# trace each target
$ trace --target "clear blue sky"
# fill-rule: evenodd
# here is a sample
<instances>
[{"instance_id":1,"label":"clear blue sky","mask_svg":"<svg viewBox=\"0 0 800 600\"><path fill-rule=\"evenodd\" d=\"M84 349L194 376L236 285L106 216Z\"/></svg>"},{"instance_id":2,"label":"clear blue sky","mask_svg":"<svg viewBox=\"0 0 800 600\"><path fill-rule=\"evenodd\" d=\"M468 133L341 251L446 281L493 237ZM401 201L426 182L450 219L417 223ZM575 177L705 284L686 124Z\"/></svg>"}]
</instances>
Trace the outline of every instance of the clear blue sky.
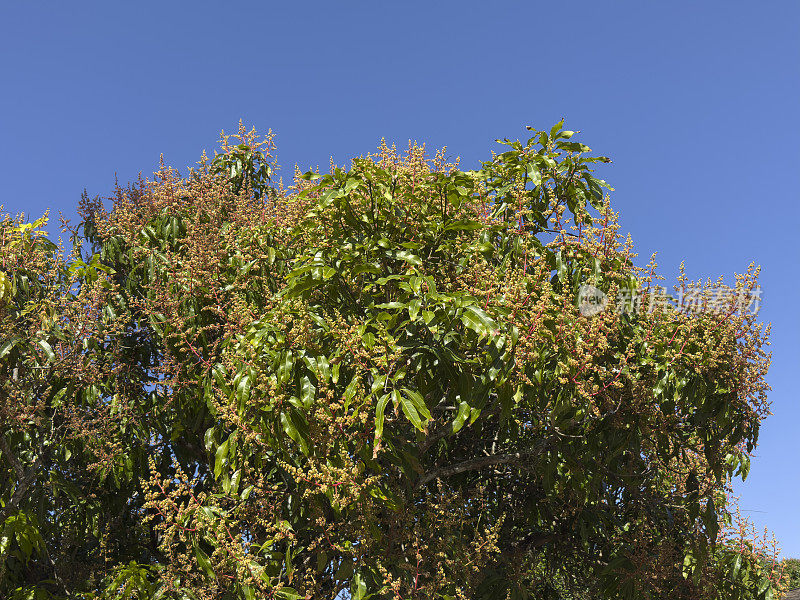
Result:
<instances>
[{"instance_id":1,"label":"clear blue sky","mask_svg":"<svg viewBox=\"0 0 800 600\"><path fill-rule=\"evenodd\" d=\"M163 2L2 2L0 16L0 201L7 211L37 215L49 207L71 217L83 188L92 196L110 194L116 173L122 183L155 170L160 153L179 170L196 162L204 148L212 155L221 129L234 131L240 118L261 130L274 129L284 175L291 176L293 165L327 167L331 155L338 163L374 149L382 136L403 146L412 138L447 150L470 168L486 157L496 137L524 137L524 125L548 127L562 117L594 149L615 159L601 174L616 188L612 200L644 261L657 249L662 272L671 285L684 258L691 276L731 277L753 261L762 265L763 319L773 323L772 416L766 421L750 478L739 490L743 507L758 525L773 529L787 554L800 557L800 408L796 393L800 362L800 253L798 249L800 184L800 2L603 2L574 0L570 2Z\"/></svg>"}]
</instances>

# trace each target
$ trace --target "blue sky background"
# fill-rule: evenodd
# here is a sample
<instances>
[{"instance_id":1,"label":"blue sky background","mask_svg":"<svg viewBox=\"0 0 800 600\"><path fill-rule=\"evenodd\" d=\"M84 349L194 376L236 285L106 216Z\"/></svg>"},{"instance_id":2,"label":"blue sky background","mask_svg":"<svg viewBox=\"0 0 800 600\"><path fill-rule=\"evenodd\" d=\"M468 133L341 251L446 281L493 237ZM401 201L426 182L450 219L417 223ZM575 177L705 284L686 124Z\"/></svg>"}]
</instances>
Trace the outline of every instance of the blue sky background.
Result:
<instances>
[{"instance_id":1,"label":"blue sky background","mask_svg":"<svg viewBox=\"0 0 800 600\"><path fill-rule=\"evenodd\" d=\"M670 286L683 259L691 277L726 275L728 283L752 261L762 265L763 319L773 323L772 416L765 423L750 478L737 488L743 507L759 527L768 526L781 541L785 555L800 557L800 411L796 389L800 364L799 189L800 179L800 2L603 2L574 0L570 2L281 2L3 2L0 10L0 203L11 213L23 211L35 218L47 208L73 218L83 188L92 196L110 194L117 174L122 184L156 169L160 152L168 163L182 170L196 162L204 148L213 156L220 130L234 131L240 118L260 130L274 129L283 175L290 177L294 165L327 167L331 156L339 164L374 149L382 137L403 147L411 139L447 149L469 169L487 157L496 137L525 137L525 124L546 128L565 116L567 128L582 130L580 139L615 161L599 173L616 188L611 198L644 263L654 250Z\"/></svg>"}]
</instances>

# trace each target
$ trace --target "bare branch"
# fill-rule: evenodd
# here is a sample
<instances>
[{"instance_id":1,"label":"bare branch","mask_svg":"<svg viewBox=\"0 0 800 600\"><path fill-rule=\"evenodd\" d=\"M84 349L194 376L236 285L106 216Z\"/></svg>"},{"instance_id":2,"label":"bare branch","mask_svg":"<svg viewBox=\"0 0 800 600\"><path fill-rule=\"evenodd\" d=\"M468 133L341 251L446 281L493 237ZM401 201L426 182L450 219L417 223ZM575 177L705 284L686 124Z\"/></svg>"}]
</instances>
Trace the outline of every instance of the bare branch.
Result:
<instances>
[{"instance_id":1,"label":"bare branch","mask_svg":"<svg viewBox=\"0 0 800 600\"><path fill-rule=\"evenodd\" d=\"M538 455L548 447L550 439L543 441L536 449L524 452L520 452L497 454L470 459L457 464L435 469L424 475L420 480L418 485L424 485L434 480L448 477L470 471L479 470L491 466L511 463L524 460Z\"/></svg>"},{"instance_id":2,"label":"bare branch","mask_svg":"<svg viewBox=\"0 0 800 600\"><path fill-rule=\"evenodd\" d=\"M12 451L4 435L0 433L0 450L12 466L17 475L18 484L10 500L0 513L0 523L4 522L6 517L17 508L33 482L41 460L41 456L38 457L26 472L19 460Z\"/></svg>"}]
</instances>

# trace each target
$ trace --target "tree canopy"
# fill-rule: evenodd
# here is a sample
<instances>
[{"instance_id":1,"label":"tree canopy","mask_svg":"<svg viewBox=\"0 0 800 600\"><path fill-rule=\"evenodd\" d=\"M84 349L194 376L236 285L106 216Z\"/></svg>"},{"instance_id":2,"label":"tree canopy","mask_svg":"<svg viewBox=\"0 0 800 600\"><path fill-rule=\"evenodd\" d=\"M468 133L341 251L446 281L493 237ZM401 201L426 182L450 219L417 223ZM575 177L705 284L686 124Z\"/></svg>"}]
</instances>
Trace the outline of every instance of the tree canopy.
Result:
<instances>
[{"instance_id":1,"label":"tree canopy","mask_svg":"<svg viewBox=\"0 0 800 600\"><path fill-rule=\"evenodd\" d=\"M636 267L632 242L623 240L603 182L592 170L609 159L594 154L559 123L524 142L506 140L477 170L465 170L412 144L404 154L387 145L325 175L296 172L290 187L276 181L273 140L245 130L224 138L220 153L183 176L170 167L117 191L110 206L84 195L70 253L44 235L46 218L32 223L6 216L0 224L0 596L6 598L379 599L534 598L572 600L594 598L767 599L780 590L774 552L740 529L729 494L733 477L746 477L762 419L767 415L767 330L741 302L757 285L757 268L736 276L735 287L678 280L680 294L692 292L695 303L687 309L659 292L655 262ZM586 289L603 301L586 310Z\"/></svg>"}]
</instances>

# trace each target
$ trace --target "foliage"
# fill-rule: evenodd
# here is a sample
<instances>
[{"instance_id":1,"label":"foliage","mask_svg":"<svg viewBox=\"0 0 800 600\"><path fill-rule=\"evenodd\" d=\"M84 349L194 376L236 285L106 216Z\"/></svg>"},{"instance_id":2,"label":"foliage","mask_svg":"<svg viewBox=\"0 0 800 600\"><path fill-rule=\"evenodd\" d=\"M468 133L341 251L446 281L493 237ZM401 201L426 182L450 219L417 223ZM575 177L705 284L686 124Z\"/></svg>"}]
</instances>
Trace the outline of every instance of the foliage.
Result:
<instances>
[{"instance_id":1,"label":"foliage","mask_svg":"<svg viewBox=\"0 0 800 600\"><path fill-rule=\"evenodd\" d=\"M413 145L404 156L388 145L324 176L298 173L291 188L269 187L273 146L241 128L236 143L183 178L165 167L151 180L116 191L112 211L84 196L75 253L67 260L41 232L42 223L2 222L0 377L0 503L0 595L7 597L153 598L490 598L652 598L717 599L773 598L780 574L753 540L735 527L728 496L733 476L746 477L766 404L767 330L731 300L724 311L682 311L665 302L645 311L616 300L639 289L656 290L655 263L638 269L592 167L609 159L595 156L559 124L522 142L510 141L478 170L466 171ZM587 316L580 309L582 285L603 290L610 302L606 310ZM721 283L695 287L682 277L679 284L707 301L720 296ZM758 270L737 276L736 294L753 290Z\"/></svg>"},{"instance_id":2,"label":"foliage","mask_svg":"<svg viewBox=\"0 0 800 600\"><path fill-rule=\"evenodd\" d=\"M782 570L784 578L784 582L787 589L795 589L800 588L800 559L792 558L781 560L780 567Z\"/></svg>"},{"instance_id":3,"label":"foliage","mask_svg":"<svg viewBox=\"0 0 800 600\"><path fill-rule=\"evenodd\" d=\"M261 150L263 146L268 146L271 142L271 137L262 142L242 143L230 147L228 140L232 137L222 133L222 152L216 155L210 166L210 173L224 175L229 181L232 193L237 194L244 189L245 194L252 193L255 199L260 199L265 192L270 189L271 175L273 170L272 165L267 162L266 157Z\"/></svg>"}]
</instances>

